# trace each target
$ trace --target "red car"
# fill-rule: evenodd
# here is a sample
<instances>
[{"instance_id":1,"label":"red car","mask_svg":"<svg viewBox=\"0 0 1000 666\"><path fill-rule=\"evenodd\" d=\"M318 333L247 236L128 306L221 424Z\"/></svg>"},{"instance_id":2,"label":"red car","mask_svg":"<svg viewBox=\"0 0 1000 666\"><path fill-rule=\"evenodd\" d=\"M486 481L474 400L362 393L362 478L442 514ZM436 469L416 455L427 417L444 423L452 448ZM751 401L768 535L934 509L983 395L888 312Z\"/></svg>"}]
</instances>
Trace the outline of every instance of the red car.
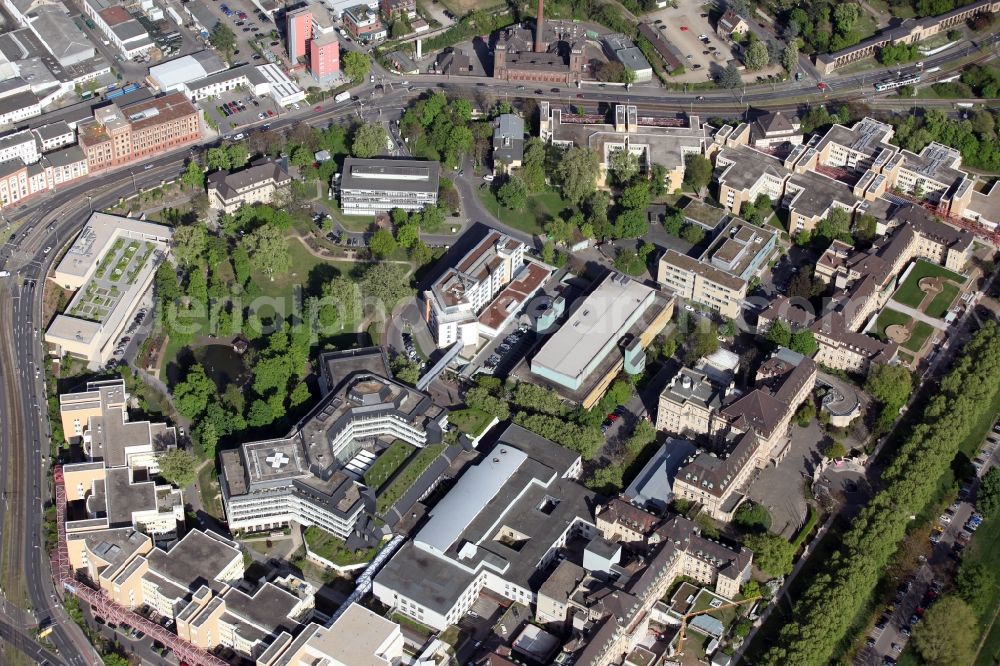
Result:
<instances>
[{"instance_id":1,"label":"red car","mask_svg":"<svg viewBox=\"0 0 1000 666\"><path fill-rule=\"evenodd\" d=\"M821 82L817 84L817 88L822 91L824 91L829 87L823 82Z\"/></svg>"},{"instance_id":2,"label":"red car","mask_svg":"<svg viewBox=\"0 0 1000 666\"><path fill-rule=\"evenodd\" d=\"M314 111L318 112L322 111L322 106L316 106L314 109Z\"/></svg>"},{"instance_id":3,"label":"red car","mask_svg":"<svg viewBox=\"0 0 1000 666\"><path fill-rule=\"evenodd\" d=\"M584 99L585 97L585 95L581 93L580 93L576 95L577 100L578 99Z\"/></svg>"},{"instance_id":4,"label":"red car","mask_svg":"<svg viewBox=\"0 0 1000 666\"><path fill-rule=\"evenodd\" d=\"M683 31L688 31L688 27L686 26L680 26L680 30Z\"/></svg>"}]
</instances>

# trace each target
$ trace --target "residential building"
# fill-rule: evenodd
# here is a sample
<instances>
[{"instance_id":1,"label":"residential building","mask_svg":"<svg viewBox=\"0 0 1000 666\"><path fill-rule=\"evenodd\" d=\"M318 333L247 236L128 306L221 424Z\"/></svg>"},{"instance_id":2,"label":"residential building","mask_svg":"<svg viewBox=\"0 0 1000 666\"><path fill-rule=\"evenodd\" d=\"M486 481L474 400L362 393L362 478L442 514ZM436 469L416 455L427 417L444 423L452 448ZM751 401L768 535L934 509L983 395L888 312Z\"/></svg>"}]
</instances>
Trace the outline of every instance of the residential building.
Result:
<instances>
[{"instance_id":1,"label":"residential building","mask_svg":"<svg viewBox=\"0 0 1000 666\"><path fill-rule=\"evenodd\" d=\"M787 144L792 146L801 144L803 139L800 120L795 116L789 116L779 111L766 113L757 117L750 126L752 146L759 148L766 149Z\"/></svg>"},{"instance_id":2,"label":"residential building","mask_svg":"<svg viewBox=\"0 0 1000 666\"><path fill-rule=\"evenodd\" d=\"M520 276L527 268L524 261L525 245L500 232L491 231L453 267L447 269L424 293L424 316L439 348L448 348L460 341L465 346L478 345L480 333L478 315L495 299L502 289Z\"/></svg>"},{"instance_id":3,"label":"residential building","mask_svg":"<svg viewBox=\"0 0 1000 666\"><path fill-rule=\"evenodd\" d=\"M0 208L5 208L19 204L26 199L39 193L52 190L55 186L73 181L86 176L89 172L86 158L83 152L78 146L72 145L42 156L41 159L31 164L26 164L20 157L0 164Z\"/></svg>"},{"instance_id":4,"label":"residential building","mask_svg":"<svg viewBox=\"0 0 1000 666\"><path fill-rule=\"evenodd\" d=\"M710 127L702 124L696 115L683 119L666 119L640 116L636 105L614 104L614 119L610 124L603 116L562 114L562 110L543 100L540 104L539 135L544 142L563 147L578 146L589 148L598 154L600 167L598 186L606 184L609 165L617 151L627 151L638 156L641 173L649 173L654 163L667 168L665 183L667 191L679 190L683 181L686 160L689 155L703 155L711 141L712 131Z\"/></svg>"},{"instance_id":5,"label":"residential building","mask_svg":"<svg viewBox=\"0 0 1000 666\"><path fill-rule=\"evenodd\" d=\"M713 585L718 594L733 599L750 576L753 553L744 548L736 550L703 536L692 521L676 516L657 527L648 539L653 545L649 550L648 564L634 572L618 570L618 583L609 583L599 577L589 576L583 579L565 600L567 615L572 617L573 630L586 631L587 638L572 654L573 663L588 666L605 666L616 663L632 663L625 660L651 633L650 621L655 617L665 595L678 576L686 576L706 585ZM561 573L557 567L553 576Z\"/></svg>"},{"instance_id":6,"label":"residential building","mask_svg":"<svg viewBox=\"0 0 1000 666\"><path fill-rule=\"evenodd\" d=\"M158 266L167 256L172 235L172 228L135 219L96 212L91 214L84 228L57 265L52 278L61 288L76 291L62 314L57 314L45 332L44 339L55 356L69 355L86 360L95 367L106 364L112 357L116 342L129 323L143 295L150 286Z\"/></svg>"},{"instance_id":7,"label":"residential building","mask_svg":"<svg viewBox=\"0 0 1000 666\"><path fill-rule=\"evenodd\" d=\"M222 471L220 482L229 528L235 532L251 532L282 528L293 522L303 526L316 525L344 540L368 538L355 529L363 513L375 511L373 491L360 484L355 470L363 459L373 459L372 449L399 440L418 448L441 442L448 411L436 406L427 395L393 380L385 355L379 347L321 354L319 361L323 374L323 396L314 408L284 437L246 443L221 453Z\"/></svg>"},{"instance_id":8,"label":"residential building","mask_svg":"<svg viewBox=\"0 0 1000 666\"><path fill-rule=\"evenodd\" d=\"M53 123L43 125L32 130L38 139L43 154L75 143L76 139L75 129L70 127L65 121L60 120ZM23 155L20 156L24 159Z\"/></svg>"},{"instance_id":9,"label":"residential building","mask_svg":"<svg viewBox=\"0 0 1000 666\"><path fill-rule=\"evenodd\" d=\"M716 34L727 39L733 39L733 35L742 35L748 32L749 28L749 23L733 11L728 8L719 19L716 25Z\"/></svg>"},{"instance_id":10,"label":"residential building","mask_svg":"<svg viewBox=\"0 0 1000 666\"><path fill-rule=\"evenodd\" d=\"M24 130L0 137L0 163L18 160L26 164L32 164L39 161L41 157L40 143L35 134L29 130Z\"/></svg>"},{"instance_id":11,"label":"residential building","mask_svg":"<svg viewBox=\"0 0 1000 666\"><path fill-rule=\"evenodd\" d=\"M371 159L345 158L339 185L342 212L349 215L372 215L388 212L396 208L410 211L421 210L426 206L436 204L438 199L440 163L435 161L392 159Z\"/></svg>"},{"instance_id":12,"label":"residential building","mask_svg":"<svg viewBox=\"0 0 1000 666\"><path fill-rule=\"evenodd\" d=\"M533 380L553 389L588 408L597 402L622 370L629 374L640 374L645 366L645 348L662 331L673 314L674 300L657 290L616 272L610 272L594 284L593 290L572 307L564 323L548 337L530 360L530 372Z\"/></svg>"},{"instance_id":13,"label":"residential building","mask_svg":"<svg viewBox=\"0 0 1000 666\"><path fill-rule=\"evenodd\" d=\"M379 4L382 14L389 23L401 17L405 17L408 19L417 19L416 4L415 0L380 0Z\"/></svg>"},{"instance_id":14,"label":"residential building","mask_svg":"<svg viewBox=\"0 0 1000 666\"><path fill-rule=\"evenodd\" d=\"M307 626L294 638L287 633L282 635L257 660L258 666L297 666L308 663L320 663L330 666L395 666L404 660L404 639L400 626L357 603L352 603L327 627L315 623Z\"/></svg>"},{"instance_id":15,"label":"residential building","mask_svg":"<svg viewBox=\"0 0 1000 666\"><path fill-rule=\"evenodd\" d=\"M333 78L340 73L340 54L339 41L335 33L331 33L314 38L310 43L310 53L309 62L310 70L314 77L321 81L325 81Z\"/></svg>"},{"instance_id":16,"label":"residential building","mask_svg":"<svg viewBox=\"0 0 1000 666\"><path fill-rule=\"evenodd\" d=\"M293 65L299 62L299 59L307 57L309 52L309 43L312 38L313 16L311 8L307 6L293 10L286 15L286 31L288 46L288 54L289 60Z\"/></svg>"},{"instance_id":17,"label":"residential building","mask_svg":"<svg viewBox=\"0 0 1000 666\"><path fill-rule=\"evenodd\" d=\"M729 386L718 385L705 374L691 369L682 369L660 395L656 427L678 435L703 435L712 443L712 450L696 452L686 460L675 476L672 491L675 497L701 504L710 515L721 520L729 520L743 498L742 492L753 471L764 466L771 460L779 460L787 453L789 424L798 405L809 396L815 384L817 369L813 361L782 347L758 368L754 389L743 394Z\"/></svg>"},{"instance_id":18,"label":"residential building","mask_svg":"<svg viewBox=\"0 0 1000 666\"><path fill-rule=\"evenodd\" d=\"M516 114L502 114L495 120L493 136L493 151L494 171L504 171L522 166L524 147L524 120Z\"/></svg>"},{"instance_id":19,"label":"residential building","mask_svg":"<svg viewBox=\"0 0 1000 666\"><path fill-rule=\"evenodd\" d=\"M282 161L278 161L268 158L263 158L255 161L248 167L238 172L217 171L208 177L207 189L210 208L225 214L233 213L242 206L258 203L270 203L280 194L286 192L290 185L291 179Z\"/></svg>"},{"instance_id":20,"label":"residential building","mask_svg":"<svg viewBox=\"0 0 1000 666\"><path fill-rule=\"evenodd\" d=\"M24 90L0 98L0 126L17 125L23 121L41 115L41 105L38 96L30 90Z\"/></svg>"},{"instance_id":21,"label":"residential building","mask_svg":"<svg viewBox=\"0 0 1000 666\"><path fill-rule=\"evenodd\" d=\"M350 34L361 43L370 43L383 40L387 37L387 31L379 17L378 12L366 5L355 5L344 10L342 17L344 25Z\"/></svg>"},{"instance_id":22,"label":"residential building","mask_svg":"<svg viewBox=\"0 0 1000 666\"><path fill-rule=\"evenodd\" d=\"M734 319L740 315L750 280L760 275L767 267L769 261L775 253L778 236L777 229L758 226L733 217L726 224L715 239L696 260L674 250L668 250L662 255L658 264L657 280L681 298L702 304L718 312L724 317Z\"/></svg>"},{"instance_id":23,"label":"residential building","mask_svg":"<svg viewBox=\"0 0 1000 666\"><path fill-rule=\"evenodd\" d=\"M492 594L527 605L536 603L541 581L536 573L556 561L557 551L574 538L592 539L596 534L592 509L593 495L575 481L582 469L580 456L512 424L482 461L470 467L432 510L422 528L390 560L374 578L373 594L382 604L439 631L461 619L485 588Z\"/></svg>"},{"instance_id":24,"label":"residential building","mask_svg":"<svg viewBox=\"0 0 1000 666\"><path fill-rule=\"evenodd\" d=\"M83 123L78 127L79 143L87 155L88 167L91 172L154 157L169 149L188 144L200 139L202 135L199 112L183 93L175 92L161 97L127 105L120 108L115 102L94 110L94 120Z\"/></svg>"}]
</instances>

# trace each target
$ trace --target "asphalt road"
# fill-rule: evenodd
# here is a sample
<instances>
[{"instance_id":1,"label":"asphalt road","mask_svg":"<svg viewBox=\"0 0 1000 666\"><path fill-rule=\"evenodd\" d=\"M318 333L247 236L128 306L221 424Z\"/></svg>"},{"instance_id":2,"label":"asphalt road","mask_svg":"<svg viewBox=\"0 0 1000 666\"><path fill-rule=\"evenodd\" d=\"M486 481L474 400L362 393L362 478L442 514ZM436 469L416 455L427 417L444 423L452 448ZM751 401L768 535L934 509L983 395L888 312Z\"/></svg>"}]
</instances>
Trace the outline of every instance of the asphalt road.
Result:
<instances>
[{"instance_id":1,"label":"asphalt road","mask_svg":"<svg viewBox=\"0 0 1000 666\"><path fill-rule=\"evenodd\" d=\"M4 567L23 574L23 583L37 622L51 619L55 625L51 640L66 665L96 664L96 655L79 629L70 621L56 599L42 544L42 511L52 492L45 484L49 430L44 409L44 377L35 376L42 360L40 333L42 282L56 251L46 252L47 247L57 248L77 233L87 218L83 211L108 207L122 197L178 175L190 150L185 146L147 163L144 170L124 179L125 170L98 173L77 184L43 196L17 209L9 218L20 223L15 240L0 247L0 268L15 275L0 282L0 399L4 405L0 435L0 459L4 478L14 482L2 490L10 508L3 535L17 545ZM381 117L387 109L402 109L408 100L431 88L476 95L547 98L568 103L598 103L626 100L656 108L697 109L702 112L742 110L745 105L796 106L786 101L817 91L814 82L796 82L736 91L712 91L693 99L691 94L654 89L606 90L529 91L522 85L485 80L414 76L408 86L393 85L372 104L373 85L362 85L354 92L368 103L367 109L353 103L329 106L319 113L308 107L270 123L276 130L305 119L316 126L352 115ZM860 76L830 78L826 94L817 94L817 102L833 98L858 99L869 96L864 87L881 76L877 70ZM469 167L466 176L455 179L469 220L496 222L479 202L474 189L480 185ZM964 45L924 61L924 68L941 67L970 53ZM24 650L33 650L27 637L22 627L14 643ZM524 239L525 234L508 229L513 236ZM988 40L991 47L998 41L995 35ZM391 77L397 84L404 77Z\"/></svg>"}]
</instances>

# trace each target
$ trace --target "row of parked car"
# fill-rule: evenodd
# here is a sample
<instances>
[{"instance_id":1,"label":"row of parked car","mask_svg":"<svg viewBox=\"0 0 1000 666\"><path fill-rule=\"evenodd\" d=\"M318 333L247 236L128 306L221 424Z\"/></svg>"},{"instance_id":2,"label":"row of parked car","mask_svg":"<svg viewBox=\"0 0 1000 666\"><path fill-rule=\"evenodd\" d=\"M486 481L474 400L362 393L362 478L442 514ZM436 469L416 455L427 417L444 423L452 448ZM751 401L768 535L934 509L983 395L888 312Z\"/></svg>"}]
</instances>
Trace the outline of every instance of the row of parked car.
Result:
<instances>
[{"instance_id":1,"label":"row of parked car","mask_svg":"<svg viewBox=\"0 0 1000 666\"><path fill-rule=\"evenodd\" d=\"M620 405L611 413L607 415L601 426L601 432L605 434L607 433L616 421L624 415L626 411L625 407Z\"/></svg>"},{"instance_id":2,"label":"row of parked car","mask_svg":"<svg viewBox=\"0 0 1000 666\"><path fill-rule=\"evenodd\" d=\"M527 331L527 325L521 325L518 329L506 336L503 341L488 358L484 364L484 368L490 373L494 372L501 363L522 341Z\"/></svg>"},{"instance_id":3,"label":"row of parked car","mask_svg":"<svg viewBox=\"0 0 1000 666\"><path fill-rule=\"evenodd\" d=\"M141 308L137 313L127 331L125 336L120 339L113 353L114 357L119 358L123 357L125 352L126 347L139 327L146 317L147 312L147 308Z\"/></svg>"}]
</instances>

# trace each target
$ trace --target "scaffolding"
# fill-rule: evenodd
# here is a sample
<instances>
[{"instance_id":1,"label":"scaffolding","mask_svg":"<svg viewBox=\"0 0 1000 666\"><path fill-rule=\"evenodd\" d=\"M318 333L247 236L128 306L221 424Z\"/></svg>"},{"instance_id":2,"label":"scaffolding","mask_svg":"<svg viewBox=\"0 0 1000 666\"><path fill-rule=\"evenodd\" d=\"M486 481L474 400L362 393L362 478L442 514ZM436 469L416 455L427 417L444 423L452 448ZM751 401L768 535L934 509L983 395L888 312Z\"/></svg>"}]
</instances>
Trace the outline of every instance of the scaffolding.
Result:
<instances>
[{"instance_id":1,"label":"scaffolding","mask_svg":"<svg viewBox=\"0 0 1000 666\"><path fill-rule=\"evenodd\" d=\"M184 640L166 628L131 610L124 607L110 599L105 592L93 588L77 578L69 563L65 526L66 514L66 497L62 467L57 465L52 472L55 489L56 515L58 535L58 544L51 556L51 571L56 585L73 594L90 606L93 613L106 619L109 623L124 624L144 633L171 650L180 662L193 666L227 666L227 662Z\"/></svg>"}]
</instances>

